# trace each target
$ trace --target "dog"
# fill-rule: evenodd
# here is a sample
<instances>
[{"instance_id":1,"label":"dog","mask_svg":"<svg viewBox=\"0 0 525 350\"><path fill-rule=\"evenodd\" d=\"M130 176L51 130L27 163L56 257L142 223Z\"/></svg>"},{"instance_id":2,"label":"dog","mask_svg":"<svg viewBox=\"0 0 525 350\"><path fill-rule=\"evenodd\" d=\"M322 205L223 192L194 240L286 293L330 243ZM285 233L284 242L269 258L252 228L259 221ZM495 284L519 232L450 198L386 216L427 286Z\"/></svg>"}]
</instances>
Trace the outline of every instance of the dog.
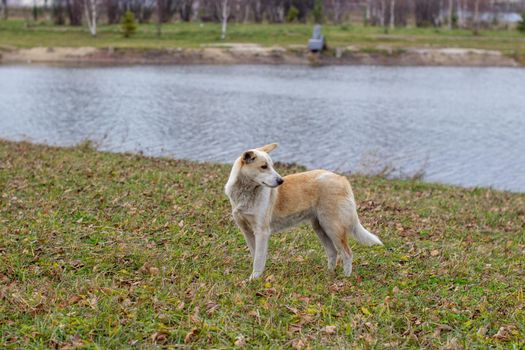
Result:
<instances>
[{"instance_id":1,"label":"dog","mask_svg":"<svg viewBox=\"0 0 525 350\"><path fill-rule=\"evenodd\" d=\"M228 180L225 186L225 192L231 202L233 219L244 235L253 260L253 269L250 280L260 277L263 273L266 263L269 237L272 233L281 231L305 221L310 221L326 252L328 260L328 270L334 273L338 254L342 260L345 277L351 275L353 254L348 244L348 236L352 237L360 243L366 245L382 245L381 240L362 226L358 218L353 192L347 178L326 170L314 170L281 177L275 170L269 154L278 146L273 143L261 147L245 151L234 163Z\"/></svg>"}]
</instances>

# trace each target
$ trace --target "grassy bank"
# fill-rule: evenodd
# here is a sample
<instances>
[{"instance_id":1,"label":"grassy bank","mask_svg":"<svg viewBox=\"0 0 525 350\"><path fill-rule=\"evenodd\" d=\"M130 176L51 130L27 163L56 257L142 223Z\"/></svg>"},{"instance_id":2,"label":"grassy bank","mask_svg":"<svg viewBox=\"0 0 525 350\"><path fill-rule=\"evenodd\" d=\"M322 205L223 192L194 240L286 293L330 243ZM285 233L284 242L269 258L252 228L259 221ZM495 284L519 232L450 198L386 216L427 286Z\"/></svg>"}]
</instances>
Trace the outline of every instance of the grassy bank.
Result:
<instances>
[{"instance_id":1,"label":"grassy bank","mask_svg":"<svg viewBox=\"0 0 525 350\"><path fill-rule=\"evenodd\" d=\"M91 37L86 27L55 26L45 22L27 25L25 20L0 21L0 46L26 48L39 46L48 47L106 47L147 49L152 48L198 47L202 45L224 43L220 39L220 25L212 23L171 23L162 25L162 37L157 37L155 24L145 24L139 25L137 34L133 38L126 39L122 37L119 25L99 25L97 38ZM359 24L341 26L325 25L323 31L330 46L341 47L352 45L366 49L376 48L383 45L387 45L396 48L421 47L453 47L498 50L508 55L525 56L525 36L514 30L482 30L478 36L468 30L458 29L453 30L428 28L396 28L386 35L381 27L365 27ZM312 25L308 24L241 24L231 23L228 27L228 35L226 43L253 43L265 45L277 45L284 46L297 44L305 45L311 35Z\"/></svg>"},{"instance_id":2,"label":"grassy bank","mask_svg":"<svg viewBox=\"0 0 525 350\"><path fill-rule=\"evenodd\" d=\"M0 141L0 348L56 348L80 346L105 348L171 346L227 348L232 346L290 348L333 346L351 348L488 348L521 348L525 341L525 300L524 296L525 262L525 194L513 194L484 189L466 189L418 182L351 176L363 224L382 238L386 247L367 248L354 245L354 274L344 279L339 266L337 276L326 275L324 252L311 229L304 227L272 237L265 279L249 283L243 282L250 272L249 254L242 237L230 219L230 208L222 189L229 171L229 166L97 152L88 147L61 149ZM279 168L284 173L298 170Z\"/></svg>"}]
</instances>

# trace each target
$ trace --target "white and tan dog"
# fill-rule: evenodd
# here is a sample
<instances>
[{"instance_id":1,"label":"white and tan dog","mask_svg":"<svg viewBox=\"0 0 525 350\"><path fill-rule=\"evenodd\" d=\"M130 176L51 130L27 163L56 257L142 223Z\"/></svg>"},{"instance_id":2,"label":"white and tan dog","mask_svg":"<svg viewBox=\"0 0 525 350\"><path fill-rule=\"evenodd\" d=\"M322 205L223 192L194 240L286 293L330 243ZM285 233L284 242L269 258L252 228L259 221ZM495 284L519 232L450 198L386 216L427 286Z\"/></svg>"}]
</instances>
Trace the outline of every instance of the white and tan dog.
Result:
<instances>
[{"instance_id":1,"label":"white and tan dog","mask_svg":"<svg viewBox=\"0 0 525 350\"><path fill-rule=\"evenodd\" d=\"M352 191L350 184L346 178L325 170L316 170L290 175L283 178L274 170L272 161L268 153L276 148L278 144L270 144L262 147L246 151L235 161L225 188L225 192L231 202L233 218L245 237L253 259L253 271L249 279L259 278L264 271L267 255L269 237L272 233L280 231L308 220L312 222L313 227L324 247L328 258L328 269L334 272L338 253L342 259L345 275L350 276L352 269L352 252L348 244L348 235L365 245L383 245L377 236L369 232L360 224Z\"/></svg>"}]
</instances>

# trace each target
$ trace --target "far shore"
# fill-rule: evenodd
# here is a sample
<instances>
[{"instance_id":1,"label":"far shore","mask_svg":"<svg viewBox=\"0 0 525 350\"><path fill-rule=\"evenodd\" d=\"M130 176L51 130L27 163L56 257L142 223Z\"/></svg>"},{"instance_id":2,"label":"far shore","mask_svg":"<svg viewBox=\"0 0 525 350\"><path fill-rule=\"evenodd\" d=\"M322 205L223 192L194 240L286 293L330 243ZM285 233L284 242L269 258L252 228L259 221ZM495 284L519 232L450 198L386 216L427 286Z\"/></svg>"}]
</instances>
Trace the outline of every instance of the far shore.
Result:
<instances>
[{"instance_id":1,"label":"far shore","mask_svg":"<svg viewBox=\"0 0 525 350\"><path fill-rule=\"evenodd\" d=\"M305 45L273 46L264 46L256 44L230 44L203 45L199 48L129 48L61 47L5 48L0 48L0 64L29 64L33 63L95 65L164 64L168 65L187 64L281 64L304 65L374 65L397 66L458 66L481 67L516 67L525 65L524 61L506 55L496 50L489 50L465 48L403 48L384 46L364 49L350 46L331 48L320 54L309 53Z\"/></svg>"}]
</instances>

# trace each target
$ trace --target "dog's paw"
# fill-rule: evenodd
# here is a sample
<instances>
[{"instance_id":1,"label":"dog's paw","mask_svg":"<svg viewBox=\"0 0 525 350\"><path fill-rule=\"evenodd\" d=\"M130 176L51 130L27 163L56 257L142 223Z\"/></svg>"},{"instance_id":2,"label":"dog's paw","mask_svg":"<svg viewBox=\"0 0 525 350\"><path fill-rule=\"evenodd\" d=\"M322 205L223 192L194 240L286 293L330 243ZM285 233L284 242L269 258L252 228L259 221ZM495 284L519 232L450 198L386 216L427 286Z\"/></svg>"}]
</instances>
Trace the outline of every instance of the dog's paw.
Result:
<instances>
[{"instance_id":1,"label":"dog's paw","mask_svg":"<svg viewBox=\"0 0 525 350\"><path fill-rule=\"evenodd\" d=\"M249 278L250 281L258 278L262 275L262 272L258 272L254 271L254 273L253 271Z\"/></svg>"}]
</instances>

